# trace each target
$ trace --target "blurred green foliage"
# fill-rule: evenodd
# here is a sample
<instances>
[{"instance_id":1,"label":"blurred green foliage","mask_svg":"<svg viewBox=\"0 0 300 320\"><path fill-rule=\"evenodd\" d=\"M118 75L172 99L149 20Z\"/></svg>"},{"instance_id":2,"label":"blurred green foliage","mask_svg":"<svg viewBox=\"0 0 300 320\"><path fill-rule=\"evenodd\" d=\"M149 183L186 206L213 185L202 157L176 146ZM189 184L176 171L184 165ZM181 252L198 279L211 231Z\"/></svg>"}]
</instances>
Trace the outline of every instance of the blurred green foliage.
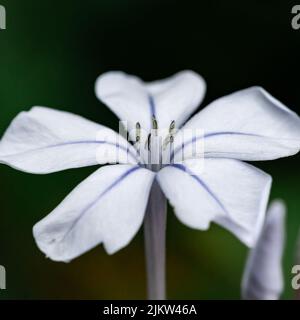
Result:
<instances>
[{"instance_id":1,"label":"blurred green foliage","mask_svg":"<svg viewBox=\"0 0 300 320\"><path fill-rule=\"evenodd\" d=\"M147 80L163 78L183 69L191 69L203 75L209 85L205 104L222 95L253 85L260 85L300 114L299 74L300 32L295 31L290 27L291 7L287 1L253 1L245 3L234 1L109 0L61 1L54 0L34 1L1 0L7 11L7 29L0 32L0 131L1 135L16 114L36 104L72 112L114 128L118 128L117 118L96 99L94 93L94 82L97 76L105 71L119 69L138 75ZM96 168L77 169L45 176L28 175L1 165L0 169L1 207L0 230L0 263L7 268L7 291L0 291L0 298L29 299L65 298L84 299L145 298L145 279L142 231L129 246L113 256L108 256L100 246L69 264L55 263L45 258L35 245L32 235L32 226L57 206L66 195ZM247 249L225 230L214 226L207 232L191 230L179 223L170 208L167 239L168 243L167 271L168 275L168 297L186 299L233 299L240 297L240 280L245 260ZM299 156L291 158L255 164L274 176L272 198L279 197L285 200L288 206L287 233L287 243L284 264L286 284L284 298L293 298L293 293L290 285L296 235L300 224L299 171Z\"/></svg>"}]
</instances>

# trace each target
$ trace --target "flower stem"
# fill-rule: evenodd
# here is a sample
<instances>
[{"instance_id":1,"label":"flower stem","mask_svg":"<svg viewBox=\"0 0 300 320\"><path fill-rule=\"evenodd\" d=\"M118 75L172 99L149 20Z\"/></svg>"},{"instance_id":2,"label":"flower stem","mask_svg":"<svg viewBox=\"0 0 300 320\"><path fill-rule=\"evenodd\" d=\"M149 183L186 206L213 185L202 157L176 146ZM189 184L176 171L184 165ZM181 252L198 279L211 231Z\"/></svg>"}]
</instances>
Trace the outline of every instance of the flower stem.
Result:
<instances>
[{"instance_id":1,"label":"flower stem","mask_svg":"<svg viewBox=\"0 0 300 320\"><path fill-rule=\"evenodd\" d=\"M166 199L157 181L154 181L151 191L145 217L144 227L145 249L147 272L147 283L148 299L153 300L162 300L166 299L166 276L165 269L166 265L165 261L166 247L166 231L167 209L167 204Z\"/></svg>"}]
</instances>

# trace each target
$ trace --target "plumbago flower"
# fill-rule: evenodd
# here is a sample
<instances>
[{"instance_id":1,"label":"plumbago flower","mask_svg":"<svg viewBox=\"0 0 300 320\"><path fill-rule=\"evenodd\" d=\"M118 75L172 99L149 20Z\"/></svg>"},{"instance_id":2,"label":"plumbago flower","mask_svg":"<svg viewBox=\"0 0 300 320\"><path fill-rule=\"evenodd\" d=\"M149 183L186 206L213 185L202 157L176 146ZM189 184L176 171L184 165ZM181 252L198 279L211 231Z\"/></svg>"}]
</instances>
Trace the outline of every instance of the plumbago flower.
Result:
<instances>
[{"instance_id":1,"label":"plumbago flower","mask_svg":"<svg viewBox=\"0 0 300 320\"><path fill-rule=\"evenodd\" d=\"M183 71L165 80L146 83L135 77L119 72L110 72L100 76L96 83L96 94L126 125L132 144L112 130L72 114L41 107L36 107L27 112L23 112L16 117L6 132L0 144L0 161L16 169L32 173L41 174L92 165L114 163L118 164L103 166L73 190L69 196L49 215L34 226L33 233L38 246L50 259L57 261L69 261L102 243L108 253L112 254L128 244L140 228L145 218L145 235L148 277L148 293L150 298L165 298L165 253L166 197L170 201L179 220L192 228L207 230L212 221L231 231L248 246L254 245L262 226L271 183L271 176L240 160L270 160L295 154L300 150L300 124L299 117L261 88L257 87L248 88L216 100L186 122L203 99L205 92L205 81L192 71ZM193 136L180 133L195 131Z\"/></svg>"},{"instance_id":2,"label":"plumbago flower","mask_svg":"<svg viewBox=\"0 0 300 320\"><path fill-rule=\"evenodd\" d=\"M285 236L285 225L286 207L283 201L279 200L274 200L271 203L267 212L265 222L258 240L254 248L251 250L247 259L242 281L242 295L243 299L268 300L278 300L282 293L284 287L284 283L282 267L282 258L284 250Z\"/></svg>"}]
</instances>

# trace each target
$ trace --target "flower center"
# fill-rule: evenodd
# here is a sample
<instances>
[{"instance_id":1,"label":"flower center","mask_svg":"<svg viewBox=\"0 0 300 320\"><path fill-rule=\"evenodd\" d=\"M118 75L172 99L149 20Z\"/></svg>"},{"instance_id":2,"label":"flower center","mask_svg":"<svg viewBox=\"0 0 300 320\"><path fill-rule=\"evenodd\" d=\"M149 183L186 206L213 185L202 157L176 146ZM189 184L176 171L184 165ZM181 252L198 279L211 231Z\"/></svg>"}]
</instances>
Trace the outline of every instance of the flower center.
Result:
<instances>
[{"instance_id":1,"label":"flower center","mask_svg":"<svg viewBox=\"0 0 300 320\"><path fill-rule=\"evenodd\" d=\"M136 124L136 133L135 146L145 165L149 169L156 172L160 170L164 166L170 163L170 155L172 154L175 131L176 131L175 125L175 121L172 121L167 129L163 129L158 127L158 123L155 117L153 115L152 120L152 127L150 132L143 137L140 123L138 121Z\"/></svg>"}]
</instances>

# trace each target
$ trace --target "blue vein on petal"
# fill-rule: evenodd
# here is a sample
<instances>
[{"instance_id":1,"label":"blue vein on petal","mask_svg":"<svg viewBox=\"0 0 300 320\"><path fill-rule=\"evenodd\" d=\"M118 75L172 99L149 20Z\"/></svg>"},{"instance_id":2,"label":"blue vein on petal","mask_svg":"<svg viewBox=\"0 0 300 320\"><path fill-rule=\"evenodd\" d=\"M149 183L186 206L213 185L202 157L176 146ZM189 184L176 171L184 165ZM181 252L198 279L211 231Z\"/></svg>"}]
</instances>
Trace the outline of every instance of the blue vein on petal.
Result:
<instances>
[{"instance_id":1,"label":"blue vein on petal","mask_svg":"<svg viewBox=\"0 0 300 320\"><path fill-rule=\"evenodd\" d=\"M220 200L217 197L211 190L207 184L198 176L196 175L190 170L185 166L181 164L172 164L170 166L180 170L188 174L189 175L202 186L205 190L213 199L218 205L225 213L226 215L230 216L229 212L227 210Z\"/></svg>"},{"instance_id":2,"label":"blue vein on petal","mask_svg":"<svg viewBox=\"0 0 300 320\"><path fill-rule=\"evenodd\" d=\"M156 109L154 100L153 96L149 94L148 97L149 104L150 108L151 116L152 118L152 116L156 118Z\"/></svg>"},{"instance_id":3,"label":"blue vein on petal","mask_svg":"<svg viewBox=\"0 0 300 320\"><path fill-rule=\"evenodd\" d=\"M75 220L68 231L66 233L60 241L64 240L67 236L74 228L75 226L88 211L100 201L102 197L112 190L127 177L134 172L142 168L139 166L135 166L130 168L130 169L126 171L120 176L104 190L100 193L100 194L94 201L84 208L82 212L80 214Z\"/></svg>"},{"instance_id":4,"label":"blue vein on petal","mask_svg":"<svg viewBox=\"0 0 300 320\"><path fill-rule=\"evenodd\" d=\"M199 137L194 137L185 143L182 143L182 145L176 148L172 153L170 159L173 160L174 160L175 155L180 151L184 149L185 146L196 143L198 139L199 140L209 138L214 136L223 135L234 135L249 136L264 137L256 134L239 132L227 131L223 131L225 132L212 132Z\"/></svg>"},{"instance_id":5,"label":"blue vein on petal","mask_svg":"<svg viewBox=\"0 0 300 320\"><path fill-rule=\"evenodd\" d=\"M126 153L131 155L136 161L138 161L137 157L127 148L123 146L119 145L121 144L105 141L100 141L102 140L96 141L89 140L85 141L73 141L61 143L56 144L43 147L35 149L36 150L29 150L32 151L41 150L46 149L60 147L69 145L84 144L105 144L113 146L117 147L116 148L126 152Z\"/></svg>"}]
</instances>

